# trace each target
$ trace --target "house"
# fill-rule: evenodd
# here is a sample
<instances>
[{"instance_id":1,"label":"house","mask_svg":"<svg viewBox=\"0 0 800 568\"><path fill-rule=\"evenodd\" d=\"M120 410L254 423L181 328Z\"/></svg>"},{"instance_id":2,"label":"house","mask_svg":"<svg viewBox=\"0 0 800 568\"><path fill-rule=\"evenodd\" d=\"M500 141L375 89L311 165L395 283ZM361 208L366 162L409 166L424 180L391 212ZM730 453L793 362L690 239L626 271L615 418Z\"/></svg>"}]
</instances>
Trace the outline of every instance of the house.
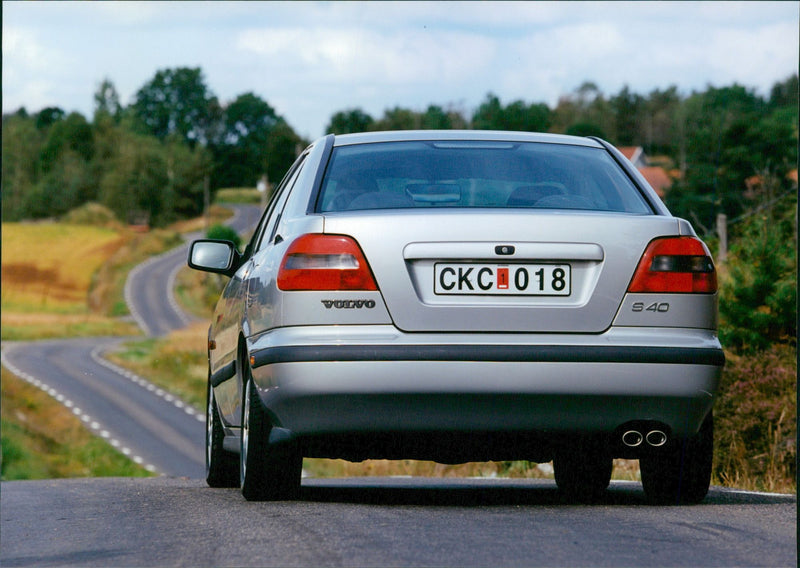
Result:
<instances>
[{"instance_id":1,"label":"house","mask_svg":"<svg viewBox=\"0 0 800 568\"><path fill-rule=\"evenodd\" d=\"M672 184L673 180L664 168L659 166L650 165L647 157L642 147L618 147L619 150L637 169L653 188L659 196L663 199Z\"/></svg>"},{"instance_id":2,"label":"house","mask_svg":"<svg viewBox=\"0 0 800 568\"><path fill-rule=\"evenodd\" d=\"M642 147L619 147L618 150L638 169L648 166L646 156Z\"/></svg>"}]
</instances>

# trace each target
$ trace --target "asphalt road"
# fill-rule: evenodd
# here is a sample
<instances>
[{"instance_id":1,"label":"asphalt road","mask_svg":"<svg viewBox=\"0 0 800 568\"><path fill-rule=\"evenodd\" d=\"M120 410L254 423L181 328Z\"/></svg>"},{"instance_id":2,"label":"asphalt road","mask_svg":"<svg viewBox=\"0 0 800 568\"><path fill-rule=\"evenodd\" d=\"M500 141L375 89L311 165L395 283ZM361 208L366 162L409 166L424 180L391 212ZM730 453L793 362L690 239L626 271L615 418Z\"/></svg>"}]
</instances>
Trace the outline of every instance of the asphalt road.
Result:
<instances>
[{"instance_id":1,"label":"asphalt road","mask_svg":"<svg viewBox=\"0 0 800 568\"><path fill-rule=\"evenodd\" d=\"M122 340L109 338L85 338L79 339L9 344L3 346L3 364L14 373L50 394L69 408L90 428L140 464L155 472L167 475L200 478L204 475L204 450L205 420L204 415L163 390L157 388L144 379L111 364L101 357L103 352Z\"/></svg>"},{"instance_id":2,"label":"asphalt road","mask_svg":"<svg viewBox=\"0 0 800 568\"><path fill-rule=\"evenodd\" d=\"M5 567L32 566L598 566L796 566L796 498L742 493L713 488L703 505L688 507L651 507L646 504L638 483L614 483L604 501L588 507L563 503L552 481L450 479L446 480L373 478L336 480L305 479L299 501L258 504L245 501L236 489L210 489L200 480L161 477L146 479L91 479L3 483L0 534L0 564Z\"/></svg>"},{"instance_id":3,"label":"asphalt road","mask_svg":"<svg viewBox=\"0 0 800 568\"><path fill-rule=\"evenodd\" d=\"M121 338L94 338L3 345L3 364L72 409L87 426L139 462L164 475L149 479L84 479L1 483L0 490L0 566L498 566L796 566L796 497L740 493L713 487L703 504L691 507L652 507L646 504L640 484L614 482L605 499L589 507L562 502L553 481L508 480L355 478L340 480L304 479L299 501L279 503L249 503L235 490L209 489L203 481L204 417L145 380L107 363L100 355ZM175 267L185 262L186 248L166 254L135 273L130 294L144 331L155 336L185 324L185 314L166 315L174 308L169 299ZM253 223L240 212L236 223ZM148 312L156 301L168 302Z\"/></svg>"},{"instance_id":4,"label":"asphalt road","mask_svg":"<svg viewBox=\"0 0 800 568\"><path fill-rule=\"evenodd\" d=\"M195 238L201 238L199 233L188 236L186 244L171 250L159 256L154 257L133 269L126 282L125 291L125 298L132 315L141 329L149 336L163 336L176 329L180 329L190 323L192 317L182 311L175 300L173 291L176 274L186 264L189 242ZM234 215L227 223L238 232L243 233L257 223L260 210L259 206L227 205L234 211Z\"/></svg>"}]
</instances>

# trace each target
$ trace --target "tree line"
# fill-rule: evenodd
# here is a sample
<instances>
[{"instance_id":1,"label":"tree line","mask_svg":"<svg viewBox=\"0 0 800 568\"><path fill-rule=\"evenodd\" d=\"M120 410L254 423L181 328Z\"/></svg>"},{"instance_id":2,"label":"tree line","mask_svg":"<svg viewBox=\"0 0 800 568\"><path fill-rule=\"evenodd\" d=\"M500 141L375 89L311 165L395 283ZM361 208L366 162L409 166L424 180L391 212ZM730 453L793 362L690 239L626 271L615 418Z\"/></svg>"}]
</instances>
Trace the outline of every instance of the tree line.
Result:
<instances>
[{"instance_id":1,"label":"tree line","mask_svg":"<svg viewBox=\"0 0 800 568\"><path fill-rule=\"evenodd\" d=\"M94 115L89 118L51 106L30 115L25 108L3 116L2 219L9 220L58 216L91 200L108 205L123 221L134 212L145 212L154 226L199 214L216 189L224 187L253 187L265 174L271 182L278 181L306 143L266 100L249 91L223 104L208 86L200 68L161 69L138 90L130 104L124 107L112 82L104 79L94 95ZM665 200L674 214L691 219L702 232L711 232L718 212L735 219L758 205L792 189L789 174L797 168L798 78L797 73L775 84L767 98L739 84L682 95L676 86L640 95L626 87L608 97L589 81L560 98L554 109L545 104L518 100L505 104L491 91L474 111L432 104L422 111L395 106L376 119L358 107L339 111L331 117L325 131L338 134L375 130L422 129L490 129L547 132L599 136L618 146L640 146L673 173L674 183Z\"/></svg>"},{"instance_id":2,"label":"tree line","mask_svg":"<svg viewBox=\"0 0 800 568\"><path fill-rule=\"evenodd\" d=\"M3 117L2 216L4 221L58 216L87 202L94 201L109 206L122 221L143 215L155 227L200 214L218 187L253 187L264 174L273 180L279 179L294 160L303 141L266 101L253 93L243 94L223 105L207 85L200 68L162 69L138 90L131 105L123 106L112 82L106 78L94 94L94 113L90 120L76 112L68 114L58 107L49 107L30 115L24 107Z\"/></svg>"}]
</instances>

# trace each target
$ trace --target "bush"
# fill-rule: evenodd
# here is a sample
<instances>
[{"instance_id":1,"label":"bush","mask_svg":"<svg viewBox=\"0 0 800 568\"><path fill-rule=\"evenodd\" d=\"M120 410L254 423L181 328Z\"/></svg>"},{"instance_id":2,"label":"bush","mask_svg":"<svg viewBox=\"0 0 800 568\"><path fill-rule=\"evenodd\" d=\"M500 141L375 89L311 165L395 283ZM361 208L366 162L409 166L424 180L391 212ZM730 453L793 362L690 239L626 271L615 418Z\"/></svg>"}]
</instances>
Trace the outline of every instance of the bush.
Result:
<instances>
[{"instance_id":1,"label":"bush","mask_svg":"<svg viewBox=\"0 0 800 568\"><path fill-rule=\"evenodd\" d=\"M781 216L768 213L752 215L742 229L742 234L731 248L728 260L720 272L720 338L726 347L744 353L765 349L774 343L795 343L797 332L797 279L795 218L796 198L787 203L781 203L785 211Z\"/></svg>"},{"instance_id":2,"label":"bush","mask_svg":"<svg viewBox=\"0 0 800 568\"><path fill-rule=\"evenodd\" d=\"M728 362L724 371L715 408L715 458L714 473L719 480L726 484L748 489L788 491L795 491L796 461L796 373L797 369L796 348L784 345L775 345L759 353L740 356L728 354Z\"/></svg>"},{"instance_id":3,"label":"bush","mask_svg":"<svg viewBox=\"0 0 800 568\"><path fill-rule=\"evenodd\" d=\"M215 224L209 228L206 237L212 239L227 240L233 242L238 249L241 243L241 239L237 232L229 226L220 224Z\"/></svg>"},{"instance_id":4,"label":"bush","mask_svg":"<svg viewBox=\"0 0 800 568\"><path fill-rule=\"evenodd\" d=\"M81 206L72 210L65 214L61 221L68 224L99 226L105 227L108 226L118 226L119 222L113 212L108 208L98 203L93 202L89 202Z\"/></svg>"}]
</instances>

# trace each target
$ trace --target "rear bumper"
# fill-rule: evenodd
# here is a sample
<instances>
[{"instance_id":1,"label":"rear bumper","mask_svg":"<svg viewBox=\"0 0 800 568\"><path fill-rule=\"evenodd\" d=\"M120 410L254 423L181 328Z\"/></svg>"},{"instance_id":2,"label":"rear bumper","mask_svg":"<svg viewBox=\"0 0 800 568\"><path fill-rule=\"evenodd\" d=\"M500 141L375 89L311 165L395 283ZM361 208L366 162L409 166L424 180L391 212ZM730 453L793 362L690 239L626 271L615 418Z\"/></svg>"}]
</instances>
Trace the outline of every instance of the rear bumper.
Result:
<instances>
[{"instance_id":1,"label":"rear bumper","mask_svg":"<svg viewBox=\"0 0 800 568\"><path fill-rule=\"evenodd\" d=\"M499 336L464 334L404 334L389 326L343 326L319 328L284 328L253 338L249 344L253 376L260 395L276 424L297 437L395 433L399 434L457 432L562 434L610 434L627 422L646 420L665 424L674 436L696 432L712 405L725 357L715 335L709 331L623 328L592 336L571 336L518 334Z\"/></svg>"}]
</instances>

